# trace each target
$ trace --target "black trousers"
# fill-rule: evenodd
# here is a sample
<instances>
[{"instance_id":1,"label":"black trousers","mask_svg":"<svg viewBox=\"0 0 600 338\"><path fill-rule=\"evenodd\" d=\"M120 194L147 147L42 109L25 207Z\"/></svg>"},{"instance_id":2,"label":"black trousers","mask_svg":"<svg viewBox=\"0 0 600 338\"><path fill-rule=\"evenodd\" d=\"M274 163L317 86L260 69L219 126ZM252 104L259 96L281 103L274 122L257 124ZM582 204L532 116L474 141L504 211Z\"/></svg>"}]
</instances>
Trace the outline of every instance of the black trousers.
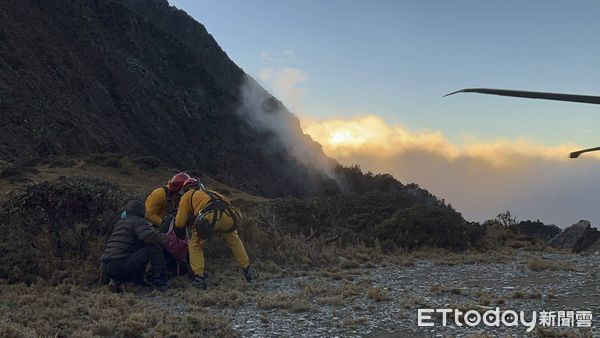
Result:
<instances>
[{"instance_id":1,"label":"black trousers","mask_svg":"<svg viewBox=\"0 0 600 338\"><path fill-rule=\"evenodd\" d=\"M121 281L134 281L139 283L143 281L146 265L150 262L154 278L166 279L166 269L162 249L160 246L146 246L131 254L131 255L125 258L107 261L103 264L106 274L112 278Z\"/></svg>"}]
</instances>

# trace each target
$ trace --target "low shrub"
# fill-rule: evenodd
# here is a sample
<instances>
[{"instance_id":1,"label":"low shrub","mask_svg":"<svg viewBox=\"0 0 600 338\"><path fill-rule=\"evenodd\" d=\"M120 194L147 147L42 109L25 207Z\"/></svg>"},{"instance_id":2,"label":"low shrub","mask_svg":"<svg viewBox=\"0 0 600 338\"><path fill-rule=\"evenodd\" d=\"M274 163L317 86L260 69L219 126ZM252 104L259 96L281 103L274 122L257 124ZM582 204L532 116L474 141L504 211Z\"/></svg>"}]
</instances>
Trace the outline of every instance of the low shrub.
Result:
<instances>
[{"instance_id":1,"label":"low shrub","mask_svg":"<svg viewBox=\"0 0 600 338\"><path fill-rule=\"evenodd\" d=\"M0 206L0 229L4 235L0 239L0 277L11 282L25 281L29 283L38 278L49 280L69 278L75 270L79 273L83 270L96 268L105 242L111 231L126 200L133 197L123 192L117 185L104 180L76 176L72 177L62 177L56 180L30 184L7 195L6 199Z\"/></svg>"},{"instance_id":2,"label":"low shrub","mask_svg":"<svg viewBox=\"0 0 600 338\"><path fill-rule=\"evenodd\" d=\"M544 241L548 241L560 233L561 229L555 225L547 225L542 222L538 220L534 221L528 220L526 221L522 221L517 224L511 225L510 228L513 232L521 234L526 236L530 239L536 239Z\"/></svg>"},{"instance_id":3,"label":"low shrub","mask_svg":"<svg viewBox=\"0 0 600 338\"><path fill-rule=\"evenodd\" d=\"M400 248L410 250L430 246L460 251L470 248L478 248L485 231L483 227L465 221L459 213L440 202L433 203L429 200L418 200L407 191L402 190L388 193L378 192L369 192L362 194L341 194L303 199L290 198L274 200L254 207L251 211L256 222L268 231L302 235L308 240L318 239L326 243L334 243L344 246L357 245L363 243L370 247L379 246L387 253Z\"/></svg>"}]
</instances>

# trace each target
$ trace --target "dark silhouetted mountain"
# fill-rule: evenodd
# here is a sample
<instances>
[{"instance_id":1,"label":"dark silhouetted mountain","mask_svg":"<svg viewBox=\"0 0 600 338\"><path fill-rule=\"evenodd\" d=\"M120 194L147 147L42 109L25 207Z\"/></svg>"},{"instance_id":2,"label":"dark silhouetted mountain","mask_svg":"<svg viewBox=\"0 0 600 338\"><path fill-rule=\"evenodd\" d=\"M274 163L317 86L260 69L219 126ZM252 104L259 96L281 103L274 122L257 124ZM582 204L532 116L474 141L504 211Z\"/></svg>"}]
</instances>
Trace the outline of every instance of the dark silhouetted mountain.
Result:
<instances>
[{"instance_id":1,"label":"dark silhouetted mountain","mask_svg":"<svg viewBox=\"0 0 600 338\"><path fill-rule=\"evenodd\" d=\"M166 163L183 168L195 168L246 191L267 196L304 195L316 191L325 177L321 170L303 162L292 154L272 130L258 128L238 114L241 103L240 89L248 77L226 54L204 27L182 11L170 6L166 0L67 0L59 1L5 0L0 3L0 134L0 159L14 162L65 155L74 156L107 152L156 156ZM301 140L318 157L333 162L324 155L319 145L303 134L298 120L277 100L264 91L267 112L288 123L292 139ZM280 107L273 112L269 107L274 104Z\"/></svg>"}]
</instances>

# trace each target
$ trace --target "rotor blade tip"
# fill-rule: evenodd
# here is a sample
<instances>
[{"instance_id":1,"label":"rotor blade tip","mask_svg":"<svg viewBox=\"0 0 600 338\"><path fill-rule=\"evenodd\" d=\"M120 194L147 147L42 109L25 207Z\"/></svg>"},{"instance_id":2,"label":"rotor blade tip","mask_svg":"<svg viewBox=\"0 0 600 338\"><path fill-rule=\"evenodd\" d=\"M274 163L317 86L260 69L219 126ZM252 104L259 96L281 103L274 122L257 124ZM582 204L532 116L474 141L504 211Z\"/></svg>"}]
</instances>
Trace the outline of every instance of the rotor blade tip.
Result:
<instances>
[{"instance_id":1,"label":"rotor blade tip","mask_svg":"<svg viewBox=\"0 0 600 338\"><path fill-rule=\"evenodd\" d=\"M459 93L463 91L462 89L460 90L449 93L445 95L442 96L445 97Z\"/></svg>"}]
</instances>

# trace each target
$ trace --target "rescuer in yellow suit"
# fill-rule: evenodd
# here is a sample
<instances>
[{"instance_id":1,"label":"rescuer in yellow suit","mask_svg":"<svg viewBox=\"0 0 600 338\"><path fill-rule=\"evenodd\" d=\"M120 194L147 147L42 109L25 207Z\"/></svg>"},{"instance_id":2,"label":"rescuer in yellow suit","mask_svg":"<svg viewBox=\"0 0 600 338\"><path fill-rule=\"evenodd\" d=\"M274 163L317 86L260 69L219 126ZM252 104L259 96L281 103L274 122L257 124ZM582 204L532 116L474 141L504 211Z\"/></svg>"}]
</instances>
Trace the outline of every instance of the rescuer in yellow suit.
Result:
<instances>
[{"instance_id":1,"label":"rescuer in yellow suit","mask_svg":"<svg viewBox=\"0 0 600 338\"><path fill-rule=\"evenodd\" d=\"M247 253L243 244L237 233L237 224L241 217L239 210L231 205L228 199L219 193L206 189L197 179L191 178L184 183L183 188L186 191L181 198L175 220L175 226L181 229L193 223L192 234L188 244L190 264L198 287L202 289L207 289L206 278L207 276L204 271L204 262L203 247L205 242L215 233L222 236L226 244L230 249L238 266L243 270L244 276L249 283L258 278L257 272L251 267Z\"/></svg>"},{"instance_id":2,"label":"rescuer in yellow suit","mask_svg":"<svg viewBox=\"0 0 600 338\"><path fill-rule=\"evenodd\" d=\"M170 219L164 219L174 212L178 205L180 196L184 193L182 189L185 181L191 177L185 173L178 173L169 180L166 186L156 188L148 195L145 201L145 218L156 227L164 226L168 229L169 224L163 224L170 222Z\"/></svg>"}]
</instances>

